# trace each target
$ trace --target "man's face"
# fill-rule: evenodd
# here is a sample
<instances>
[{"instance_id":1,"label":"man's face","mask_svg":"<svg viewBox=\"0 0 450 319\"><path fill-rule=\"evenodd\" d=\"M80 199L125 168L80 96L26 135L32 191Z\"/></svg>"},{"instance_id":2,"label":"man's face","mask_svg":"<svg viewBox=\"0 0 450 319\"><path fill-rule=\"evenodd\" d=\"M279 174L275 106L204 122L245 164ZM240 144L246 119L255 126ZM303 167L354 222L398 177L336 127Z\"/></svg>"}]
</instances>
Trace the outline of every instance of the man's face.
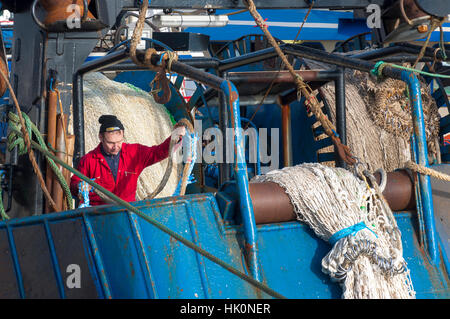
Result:
<instances>
[{"instance_id":1,"label":"man's face","mask_svg":"<svg viewBox=\"0 0 450 319\"><path fill-rule=\"evenodd\" d=\"M101 142L104 150L107 154L112 155L117 155L120 151L121 150L124 137L123 130L119 130L121 131L116 131L100 133L99 136Z\"/></svg>"}]
</instances>

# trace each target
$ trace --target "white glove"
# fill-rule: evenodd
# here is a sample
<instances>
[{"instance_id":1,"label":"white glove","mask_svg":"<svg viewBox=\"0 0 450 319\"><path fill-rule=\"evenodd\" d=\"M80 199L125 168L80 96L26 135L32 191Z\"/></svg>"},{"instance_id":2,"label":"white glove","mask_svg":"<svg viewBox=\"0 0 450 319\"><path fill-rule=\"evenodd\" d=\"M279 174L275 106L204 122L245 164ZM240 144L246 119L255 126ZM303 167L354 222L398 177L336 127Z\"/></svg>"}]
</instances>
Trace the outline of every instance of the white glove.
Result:
<instances>
[{"instance_id":1,"label":"white glove","mask_svg":"<svg viewBox=\"0 0 450 319\"><path fill-rule=\"evenodd\" d=\"M171 136L175 141L177 141L173 149L174 153L182 144L182 138L186 133L186 128L183 126L179 126L172 131Z\"/></svg>"},{"instance_id":2,"label":"white glove","mask_svg":"<svg viewBox=\"0 0 450 319\"><path fill-rule=\"evenodd\" d=\"M178 139L179 139L186 134L186 128L184 126L180 126L176 128L172 131L171 135L172 137L176 137L177 135Z\"/></svg>"}]
</instances>

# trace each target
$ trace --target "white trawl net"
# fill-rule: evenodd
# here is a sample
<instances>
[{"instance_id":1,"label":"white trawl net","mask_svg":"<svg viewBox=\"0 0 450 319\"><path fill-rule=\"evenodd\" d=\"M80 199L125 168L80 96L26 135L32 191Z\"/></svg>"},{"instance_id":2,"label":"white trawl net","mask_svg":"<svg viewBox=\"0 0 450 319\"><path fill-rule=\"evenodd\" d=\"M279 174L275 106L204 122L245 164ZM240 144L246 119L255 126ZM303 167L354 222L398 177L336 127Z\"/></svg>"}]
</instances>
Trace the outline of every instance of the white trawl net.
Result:
<instances>
[{"instance_id":1,"label":"white trawl net","mask_svg":"<svg viewBox=\"0 0 450 319\"><path fill-rule=\"evenodd\" d=\"M330 276L332 280L339 282L343 290L343 298L350 299L382 299L395 298L404 299L415 298L415 294L403 254L401 235L391 211L387 205L377 197L374 189L367 187L366 183L347 170L340 168L334 168L315 163L299 165L269 172L265 175L260 175L253 178L250 182L275 182L283 188L290 199L298 220L307 223L317 236L333 245L332 249L322 260L322 271ZM347 230L351 233L335 241L333 235ZM352 232L353 225L357 225L357 230Z\"/></svg>"},{"instance_id":2,"label":"white trawl net","mask_svg":"<svg viewBox=\"0 0 450 319\"><path fill-rule=\"evenodd\" d=\"M86 153L95 148L99 142L98 134L100 126L98 119L103 114L115 114L125 127L125 143L138 143L149 146L160 144L170 135L173 127L170 116L164 106L156 103L150 94L126 84L116 82L109 79L103 74L97 72L84 75L84 105ZM167 164L167 159L164 160L145 169L139 177L136 196L137 200L143 199L154 191L163 177ZM177 173L180 165L179 161L173 165L172 172L166 186L157 197L171 196L175 189L178 181Z\"/></svg>"}]
</instances>

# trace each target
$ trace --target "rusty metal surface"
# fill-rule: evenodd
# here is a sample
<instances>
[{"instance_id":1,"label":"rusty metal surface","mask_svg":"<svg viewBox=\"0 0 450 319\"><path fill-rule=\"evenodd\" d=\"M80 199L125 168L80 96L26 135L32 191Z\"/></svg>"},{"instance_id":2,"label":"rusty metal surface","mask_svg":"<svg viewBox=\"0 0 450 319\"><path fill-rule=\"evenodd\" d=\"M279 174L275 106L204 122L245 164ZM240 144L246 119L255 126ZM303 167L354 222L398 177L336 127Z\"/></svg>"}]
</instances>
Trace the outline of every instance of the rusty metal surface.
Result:
<instances>
[{"instance_id":1,"label":"rusty metal surface","mask_svg":"<svg viewBox=\"0 0 450 319\"><path fill-rule=\"evenodd\" d=\"M272 81L275 83L294 83L292 76L288 71L249 71L245 72L230 72L228 75L229 80L236 84L252 82L250 83L271 83ZM318 80L319 72L321 70L296 70L296 74L300 75L304 81L314 81ZM324 81L324 77L320 79Z\"/></svg>"},{"instance_id":2,"label":"rusty metal surface","mask_svg":"<svg viewBox=\"0 0 450 319\"><path fill-rule=\"evenodd\" d=\"M292 158L292 143L291 120L291 112L289 104L281 104L282 122L282 128L283 150L283 159L285 167L292 166L293 161Z\"/></svg>"}]
</instances>

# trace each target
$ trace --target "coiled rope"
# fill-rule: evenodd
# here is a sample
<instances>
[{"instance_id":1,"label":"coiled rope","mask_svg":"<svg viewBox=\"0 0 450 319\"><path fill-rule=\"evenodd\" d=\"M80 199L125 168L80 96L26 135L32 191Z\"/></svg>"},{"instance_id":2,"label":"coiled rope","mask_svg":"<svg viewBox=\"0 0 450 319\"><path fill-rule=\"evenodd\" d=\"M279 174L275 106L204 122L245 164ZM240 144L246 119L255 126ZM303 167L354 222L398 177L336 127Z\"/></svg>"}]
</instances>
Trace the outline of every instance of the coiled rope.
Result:
<instances>
[{"instance_id":1,"label":"coiled rope","mask_svg":"<svg viewBox=\"0 0 450 319\"><path fill-rule=\"evenodd\" d=\"M56 204L53 200L47 188L40 169L37 163L35 158L34 153L31 147L31 141L30 139L31 131L30 127L25 124L25 121L22 115L23 114L20 107L13 89L11 85L8 77L5 73L4 70L0 69L0 74L3 78L8 88L11 97L14 103L18 116L20 124L20 130L22 133L24 143L31 163L34 171L37 177L46 199L55 212L57 209Z\"/></svg>"},{"instance_id":2,"label":"coiled rope","mask_svg":"<svg viewBox=\"0 0 450 319\"><path fill-rule=\"evenodd\" d=\"M46 159L55 175L64 192L67 203L69 209L73 209L73 199L71 194L70 189L63 175L57 165L50 158L46 157ZM24 139L14 132L16 130L11 130L8 136L8 150L11 152L17 146L19 155L27 154L27 149L25 145ZM30 136L34 135L41 146L42 147L48 150L47 146L38 128L34 125L26 114L22 113L23 118L26 126L26 129ZM8 124L10 128L14 128L19 132L21 128L20 120L19 116L15 113L9 112L8 115L9 120Z\"/></svg>"},{"instance_id":3,"label":"coiled rope","mask_svg":"<svg viewBox=\"0 0 450 319\"><path fill-rule=\"evenodd\" d=\"M143 66L157 73L151 84L152 88L151 92L156 102L162 104L167 103L171 97L171 93L168 80L166 76L166 70L170 73L172 62L178 59L177 53L167 50L161 55L161 59L156 66L151 63L151 56L157 52L154 48L148 48L145 52L143 64L136 56L137 47L141 40L149 2L148 0L143 0L141 4L138 20L134 29L130 44L130 57L136 65ZM162 91L162 95L157 94Z\"/></svg>"}]
</instances>

